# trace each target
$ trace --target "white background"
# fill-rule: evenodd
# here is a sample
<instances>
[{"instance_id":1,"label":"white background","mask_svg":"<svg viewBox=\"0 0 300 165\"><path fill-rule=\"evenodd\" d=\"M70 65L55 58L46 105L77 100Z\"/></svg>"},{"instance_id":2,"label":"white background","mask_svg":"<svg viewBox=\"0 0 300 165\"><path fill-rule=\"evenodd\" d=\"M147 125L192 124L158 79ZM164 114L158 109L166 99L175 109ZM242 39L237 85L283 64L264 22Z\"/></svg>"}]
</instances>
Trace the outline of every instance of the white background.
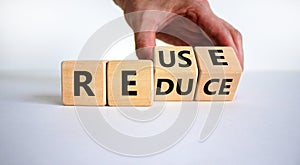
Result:
<instances>
[{"instance_id":1,"label":"white background","mask_svg":"<svg viewBox=\"0 0 300 165\"><path fill-rule=\"evenodd\" d=\"M115 18L122 16L122 11L110 0L31 0L27 1L15 0L0 0L0 69L3 70L37 70L59 70L61 60L75 60L84 44L91 35L104 24ZM245 66L247 71L256 70L299 70L300 53L299 52L300 25L299 21L300 11L300 1L294 0L288 0L284 1L276 0L255 1L221 0L214 0L210 2L213 9L217 15L226 20L242 32L244 38L245 60ZM134 49L134 41L130 36L122 47L116 47L115 54L119 53L119 56L123 56L125 52L132 52Z\"/></svg>"},{"instance_id":2,"label":"white background","mask_svg":"<svg viewBox=\"0 0 300 165\"><path fill-rule=\"evenodd\" d=\"M225 103L222 116L217 128L205 142L199 142L199 136L208 116L211 112L209 108L198 108L198 116L192 128L185 138L173 147L164 152L153 156L138 158L122 156L109 151L99 146L87 135L79 121L74 107L61 105L60 72L60 62L64 60L76 60L82 47L91 35L104 24L123 15L122 11L110 0L30 0L26 1L16 0L0 0L0 131L0 164L110 164L273 164L300 164L300 119L299 103L300 95L300 72L299 33L300 0L269 0L265 1L253 0L242 1L234 0L218 0L210 1L213 9L218 15L232 24L242 32L244 38L245 60L245 68L236 99ZM124 119L115 114L112 107L100 107L101 112L106 113L115 129L129 133L152 133L160 129L165 129L174 119L174 109L170 108L165 111L170 114L161 119L162 123L153 123L157 126L144 130L144 125L140 124L131 125L126 123ZM125 56L134 51L134 42L131 36L116 44L107 56L114 58ZM200 107L209 107L209 103L200 102ZM172 107L178 104L167 103Z\"/></svg>"}]
</instances>

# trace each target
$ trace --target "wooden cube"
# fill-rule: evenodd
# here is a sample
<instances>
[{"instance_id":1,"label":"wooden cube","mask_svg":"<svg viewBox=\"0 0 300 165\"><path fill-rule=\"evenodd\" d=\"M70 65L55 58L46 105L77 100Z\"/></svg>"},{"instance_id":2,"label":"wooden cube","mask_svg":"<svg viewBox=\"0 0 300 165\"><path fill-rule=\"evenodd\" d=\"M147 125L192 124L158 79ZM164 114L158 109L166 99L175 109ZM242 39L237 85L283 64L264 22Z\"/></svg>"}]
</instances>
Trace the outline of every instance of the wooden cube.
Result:
<instances>
[{"instance_id":1,"label":"wooden cube","mask_svg":"<svg viewBox=\"0 0 300 165\"><path fill-rule=\"evenodd\" d=\"M108 101L108 105L113 106L151 106L153 98L153 64L151 60L140 60L136 61L108 61L107 71Z\"/></svg>"},{"instance_id":2,"label":"wooden cube","mask_svg":"<svg viewBox=\"0 0 300 165\"><path fill-rule=\"evenodd\" d=\"M199 76L195 96L195 100L208 101L221 101L226 100L228 101L233 100L237 89L242 72L242 68L234 51L231 47L195 47L195 52L198 64L199 70Z\"/></svg>"},{"instance_id":3,"label":"wooden cube","mask_svg":"<svg viewBox=\"0 0 300 165\"><path fill-rule=\"evenodd\" d=\"M62 101L64 105L83 105L104 106L106 103L106 61L63 61L62 64L61 76L62 78Z\"/></svg>"},{"instance_id":4,"label":"wooden cube","mask_svg":"<svg viewBox=\"0 0 300 165\"><path fill-rule=\"evenodd\" d=\"M197 64L194 52L192 47L183 46L177 47L172 47L158 46L154 48L154 53L155 79L154 77L155 85L155 100L158 101L182 101L180 100L190 101L194 99L194 95L196 87L197 80L198 74Z\"/></svg>"}]
</instances>

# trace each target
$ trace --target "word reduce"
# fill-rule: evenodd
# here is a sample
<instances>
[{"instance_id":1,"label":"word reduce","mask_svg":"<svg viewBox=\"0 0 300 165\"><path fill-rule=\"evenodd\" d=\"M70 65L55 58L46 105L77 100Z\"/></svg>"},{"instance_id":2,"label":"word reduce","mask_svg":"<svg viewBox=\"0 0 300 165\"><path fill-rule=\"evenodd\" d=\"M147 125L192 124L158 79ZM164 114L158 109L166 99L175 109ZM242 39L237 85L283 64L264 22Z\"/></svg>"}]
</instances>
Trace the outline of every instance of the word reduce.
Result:
<instances>
[{"instance_id":1,"label":"word reduce","mask_svg":"<svg viewBox=\"0 0 300 165\"><path fill-rule=\"evenodd\" d=\"M102 106L106 105L113 106L151 106L152 100L159 101L228 101L233 100L242 73L242 69L236 56L233 49L229 47L163 47L158 46L154 48L154 53L153 62L149 60L123 61L66 61L62 62L62 99L64 105L93 105Z\"/></svg>"}]
</instances>

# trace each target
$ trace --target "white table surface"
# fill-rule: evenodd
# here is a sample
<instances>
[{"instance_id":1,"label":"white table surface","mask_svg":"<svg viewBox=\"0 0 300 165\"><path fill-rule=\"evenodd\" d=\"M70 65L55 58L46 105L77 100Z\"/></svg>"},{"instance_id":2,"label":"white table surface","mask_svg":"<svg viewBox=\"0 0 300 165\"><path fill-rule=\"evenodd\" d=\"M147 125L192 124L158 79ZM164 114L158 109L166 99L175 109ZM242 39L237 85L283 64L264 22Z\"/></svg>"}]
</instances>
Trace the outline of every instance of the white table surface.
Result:
<instances>
[{"instance_id":1,"label":"white table surface","mask_svg":"<svg viewBox=\"0 0 300 165\"><path fill-rule=\"evenodd\" d=\"M197 118L188 134L178 143L173 147L161 153L151 156L137 157L123 156L104 149L93 141L86 133L81 125L74 107L61 106L60 81L59 72L22 71L20 72L2 72L0 82L0 164L91 164L194 164L300 164L300 110L299 106L300 98L300 72L284 71L252 72L245 72L241 81L236 99L232 102L225 103L222 117L216 129L206 141L199 143L199 136L205 120L209 112L209 108L199 109ZM110 116L112 125L124 132L132 133L132 129L127 128L123 120L120 125ZM156 131L150 129L144 132L150 134ZM106 112L110 107L104 107L99 109ZM164 117L171 122L174 116ZM207 103L200 103L205 108ZM171 106L177 103L167 103Z\"/></svg>"}]
</instances>

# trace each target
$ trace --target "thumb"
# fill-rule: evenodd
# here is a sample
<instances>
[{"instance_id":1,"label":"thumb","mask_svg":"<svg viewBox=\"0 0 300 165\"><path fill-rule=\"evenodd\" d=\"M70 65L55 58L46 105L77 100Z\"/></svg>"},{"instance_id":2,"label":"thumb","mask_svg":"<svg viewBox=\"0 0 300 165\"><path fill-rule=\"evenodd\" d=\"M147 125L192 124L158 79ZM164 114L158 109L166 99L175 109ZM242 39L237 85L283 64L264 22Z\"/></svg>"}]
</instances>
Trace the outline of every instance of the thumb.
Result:
<instances>
[{"instance_id":1,"label":"thumb","mask_svg":"<svg viewBox=\"0 0 300 165\"><path fill-rule=\"evenodd\" d=\"M140 59L152 59L153 55L153 48L155 47L156 43L155 41L156 37L156 32L154 31L144 31L146 32L141 32L135 33L135 44L137 57Z\"/></svg>"}]
</instances>

